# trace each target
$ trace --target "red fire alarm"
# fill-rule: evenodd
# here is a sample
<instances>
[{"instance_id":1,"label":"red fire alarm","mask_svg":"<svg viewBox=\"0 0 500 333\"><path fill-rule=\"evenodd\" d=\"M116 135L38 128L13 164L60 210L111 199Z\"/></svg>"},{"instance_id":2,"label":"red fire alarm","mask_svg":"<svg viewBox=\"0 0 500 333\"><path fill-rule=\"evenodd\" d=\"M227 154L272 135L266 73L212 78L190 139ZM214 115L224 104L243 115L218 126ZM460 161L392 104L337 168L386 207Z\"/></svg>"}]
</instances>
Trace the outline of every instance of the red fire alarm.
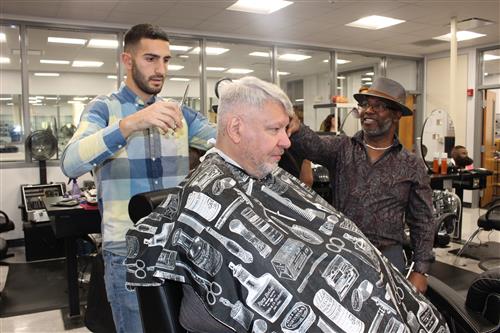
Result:
<instances>
[{"instance_id":1,"label":"red fire alarm","mask_svg":"<svg viewBox=\"0 0 500 333\"><path fill-rule=\"evenodd\" d=\"M472 97L474 94L474 90L469 88L468 90L467 88L467 96Z\"/></svg>"}]
</instances>

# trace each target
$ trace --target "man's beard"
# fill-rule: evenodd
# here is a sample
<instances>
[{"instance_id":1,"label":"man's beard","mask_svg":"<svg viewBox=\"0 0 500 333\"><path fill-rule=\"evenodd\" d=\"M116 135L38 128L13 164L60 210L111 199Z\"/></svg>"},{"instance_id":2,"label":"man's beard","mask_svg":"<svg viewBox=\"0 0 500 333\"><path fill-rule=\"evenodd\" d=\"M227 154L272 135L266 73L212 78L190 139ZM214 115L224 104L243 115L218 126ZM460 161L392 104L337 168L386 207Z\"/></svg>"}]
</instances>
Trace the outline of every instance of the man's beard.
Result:
<instances>
[{"instance_id":1,"label":"man's beard","mask_svg":"<svg viewBox=\"0 0 500 333\"><path fill-rule=\"evenodd\" d=\"M138 86L140 90L147 94L152 95L158 94L161 91L163 84L159 87L158 88L149 86L148 83L149 79L155 78L156 77L160 77L163 79L165 78L162 76L158 76L158 75L147 78L141 73L136 65L135 61L133 61L132 64L132 77L137 86Z\"/></svg>"},{"instance_id":2,"label":"man's beard","mask_svg":"<svg viewBox=\"0 0 500 333\"><path fill-rule=\"evenodd\" d=\"M381 125L374 129L370 130L363 127L363 131L366 136L374 138L375 137L379 137L385 135L390 129L392 125L392 119L388 117Z\"/></svg>"},{"instance_id":3,"label":"man's beard","mask_svg":"<svg viewBox=\"0 0 500 333\"><path fill-rule=\"evenodd\" d=\"M250 151L250 147L246 147L245 152L244 154L249 157L249 159L252 163L255 169L255 174L251 176L253 176L259 179L263 178L273 171L278 165L278 162L274 163L268 163L261 161L260 161L254 156L254 152Z\"/></svg>"}]
</instances>

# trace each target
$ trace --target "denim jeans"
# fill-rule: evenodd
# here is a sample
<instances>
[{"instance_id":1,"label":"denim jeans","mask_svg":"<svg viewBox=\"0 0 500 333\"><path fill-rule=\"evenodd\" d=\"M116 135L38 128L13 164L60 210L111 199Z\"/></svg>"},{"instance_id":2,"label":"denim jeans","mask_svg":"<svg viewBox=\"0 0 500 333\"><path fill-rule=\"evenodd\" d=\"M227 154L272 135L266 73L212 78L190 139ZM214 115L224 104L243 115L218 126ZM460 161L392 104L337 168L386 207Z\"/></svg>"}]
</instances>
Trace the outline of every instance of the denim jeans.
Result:
<instances>
[{"instance_id":1,"label":"denim jeans","mask_svg":"<svg viewBox=\"0 0 500 333\"><path fill-rule=\"evenodd\" d=\"M142 328L137 297L135 292L128 291L125 286L126 276L126 267L123 263L126 257L117 255L107 251L103 251L103 257L105 269L104 277L107 296L111 306L116 329L118 333L142 333Z\"/></svg>"}]
</instances>

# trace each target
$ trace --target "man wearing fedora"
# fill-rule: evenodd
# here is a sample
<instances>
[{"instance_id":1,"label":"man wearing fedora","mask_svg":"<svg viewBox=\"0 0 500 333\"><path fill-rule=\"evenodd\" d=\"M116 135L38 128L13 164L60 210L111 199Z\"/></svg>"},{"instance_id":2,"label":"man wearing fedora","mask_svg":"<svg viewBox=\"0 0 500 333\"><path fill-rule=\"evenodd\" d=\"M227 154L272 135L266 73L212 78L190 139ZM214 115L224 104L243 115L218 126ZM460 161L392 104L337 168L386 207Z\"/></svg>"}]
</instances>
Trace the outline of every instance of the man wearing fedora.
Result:
<instances>
[{"instance_id":1,"label":"man wearing fedora","mask_svg":"<svg viewBox=\"0 0 500 333\"><path fill-rule=\"evenodd\" d=\"M427 285L426 274L434 258L432 250L434 233L432 214L432 194L429 178L422 160L404 148L397 138L398 120L403 116L412 115L412 111L404 105L406 98L405 88L397 82L386 78L377 78L371 87L353 95L359 104L357 111L363 129L352 136L320 136L296 119L292 119L288 131L294 150L302 157L329 168L332 191L332 204L356 224L376 247L402 272L405 268L405 261L403 253L404 224L409 225L414 265L408 279L420 292L425 292Z\"/></svg>"}]
</instances>

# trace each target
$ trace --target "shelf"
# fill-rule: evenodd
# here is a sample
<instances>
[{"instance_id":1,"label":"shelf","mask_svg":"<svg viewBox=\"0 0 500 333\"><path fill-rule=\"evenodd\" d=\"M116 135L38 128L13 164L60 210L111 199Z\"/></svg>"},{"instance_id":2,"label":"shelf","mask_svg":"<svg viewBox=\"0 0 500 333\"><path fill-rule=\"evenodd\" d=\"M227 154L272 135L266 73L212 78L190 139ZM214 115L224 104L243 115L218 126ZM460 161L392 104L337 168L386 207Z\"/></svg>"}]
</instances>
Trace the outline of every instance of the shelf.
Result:
<instances>
[{"instance_id":1,"label":"shelf","mask_svg":"<svg viewBox=\"0 0 500 333\"><path fill-rule=\"evenodd\" d=\"M314 104L313 107L314 109L325 108L353 108L359 106L355 103L324 103L320 104Z\"/></svg>"}]
</instances>

